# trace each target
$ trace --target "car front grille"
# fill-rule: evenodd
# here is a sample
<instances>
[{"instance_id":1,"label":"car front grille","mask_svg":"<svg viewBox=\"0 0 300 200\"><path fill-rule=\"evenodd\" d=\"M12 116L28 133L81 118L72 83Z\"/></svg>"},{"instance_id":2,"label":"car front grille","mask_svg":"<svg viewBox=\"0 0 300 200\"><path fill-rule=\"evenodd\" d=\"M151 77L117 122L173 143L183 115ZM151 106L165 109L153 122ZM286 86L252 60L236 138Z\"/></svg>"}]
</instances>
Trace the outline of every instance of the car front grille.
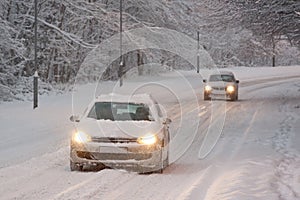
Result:
<instances>
[{"instance_id":1,"label":"car front grille","mask_svg":"<svg viewBox=\"0 0 300 200\"><path fill-rule=\"evenodd\" d=\"M92 137L92 142L103 143L135 143L137 140L137 138L125 138L109 137Z\"/></svg>"},{"instance_id":2,"label":"car front grille","mask_svg":"<svg viewBox=\"0 0 300 200\"><path fill-rule=\"evenodd\" d=\"M150 159L152 155L151 153L127 153L121 154L105 153L93 152L77 151L77 156L81 158L84 158L90 160L133 160L143 160Z\"/></svg>"},{"instance_id":3,"label":"car front grille","mask_svg":"<svg viewBox=\"0 0 300 200\"><path fill-rule=\"evenodd\" d=\"M225 90L225 87L212 87L213 90Z\"/></svg>"}]
</instances>

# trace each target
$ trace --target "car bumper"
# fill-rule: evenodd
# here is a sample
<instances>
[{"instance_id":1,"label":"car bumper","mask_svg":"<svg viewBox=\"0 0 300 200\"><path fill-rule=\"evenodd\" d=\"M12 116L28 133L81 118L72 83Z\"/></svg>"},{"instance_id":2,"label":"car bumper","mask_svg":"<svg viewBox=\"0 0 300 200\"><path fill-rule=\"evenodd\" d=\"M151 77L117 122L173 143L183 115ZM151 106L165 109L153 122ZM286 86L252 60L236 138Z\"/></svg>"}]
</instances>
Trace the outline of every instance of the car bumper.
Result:
<instances>
[{"instance_id":1,"label":"car bumper","mask_svg":"<svg viewBox=\"0 0 300 200\"><path fill-rule=\"evenodd\" d=\"M229 93L224 91L225 92L221 91L217 91L219 92L212 91L214 92L205 92L205 95L208 97L216 99L220 98L229 99L230 99L235 96L235 95L234 91L233 93Z\"/></svg>"},{"instance_id":2,"label":"car bumper","mask_svg":"<svg viewBox=\"0 0 300 200\"><path fill-rule=\"evenodd\" d=\"M136 144L124 145L109 144L89 143L82 145L77 145L71 144L70 159L75 163L82 166L88 166L102 164L108 167L113 168L118 168L125 169L130 171L145 172L155 171L161 169L162 154L160 145L152 146L142 145Z\"/></svg>"}]
</instances>

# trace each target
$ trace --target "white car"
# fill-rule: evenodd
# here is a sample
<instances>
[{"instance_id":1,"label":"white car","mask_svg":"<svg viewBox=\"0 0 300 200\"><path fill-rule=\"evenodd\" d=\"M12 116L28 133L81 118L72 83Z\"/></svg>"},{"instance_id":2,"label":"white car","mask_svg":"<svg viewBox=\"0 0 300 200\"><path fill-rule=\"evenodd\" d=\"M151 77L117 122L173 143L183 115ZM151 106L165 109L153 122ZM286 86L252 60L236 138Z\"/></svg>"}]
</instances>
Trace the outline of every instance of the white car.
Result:
<instances>
[{"instance_id":1,"label":"white car","mask_svg":"<svg viewBox=\"0 0 300 200\"><path fill-rule=\"evenodd\" d=\"M167 118L162 112L160 105L149 95L146 94L127 96L112 94L98 96L87 108L82 117L75 116L71 116L70 120L75 123L76 127L71 139L70 158L70 167L71 171L80 171L89 166L99 166L102 168L120 168L141 173L156 172L161 173L169 164L169 124L171 120Z\"/></svg>"},{"instance_id":2,"label":"white car","mask_svg":"<svg viewBox=\"0 0 300 200\"><path fill-rule=\"evenodd\" d=\"M228 71L222 71L211 74L208 79L208 80L204 79L203 82L205 83L204 90L204 100L210 100L213 98L222 98L229 99L233 101L239 100L238 99L239 80L236 80L236 79L233 73Z\"/></svg>"}]
</instances>

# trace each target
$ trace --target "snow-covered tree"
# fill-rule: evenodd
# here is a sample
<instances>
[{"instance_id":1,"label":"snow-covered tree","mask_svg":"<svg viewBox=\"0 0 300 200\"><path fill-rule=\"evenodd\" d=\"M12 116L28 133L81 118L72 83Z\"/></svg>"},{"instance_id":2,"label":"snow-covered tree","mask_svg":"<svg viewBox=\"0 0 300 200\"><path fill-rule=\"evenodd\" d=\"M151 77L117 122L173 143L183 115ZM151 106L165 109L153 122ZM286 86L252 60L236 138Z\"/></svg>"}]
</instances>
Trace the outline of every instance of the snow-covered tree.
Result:
<instances>
[{"instance_id":1,"label":"snow-covered tree","mask_svg":"<svg viewBox=\"0 0 300 200\"><path fill-rule=\"evenodd\" d=\"M276 50L277 43L282 40L286 40L290 42L290 44L299 48L300 50L300 1L296 0L262 0L254 1L242 0L236 1L232 0L228 0L227 3L230 4L231 10L233 10L233 21L238 21L241 26L247 29L252 31L255 36L260 40L267 49L272 56L272 65L275 66L275 57L278 52Z\"/></svg>"},{"instance_id":2,"label":"snow-covered tree","mask_svg":"<svg viewBox=\"0 0 300 200\"><path fill-rule=\"evenodd\" d=\"M277 63L297 63L297 48L290 47L293 45L299 48L299 32L300 2L296 0L262 0L256 1L240 0L236 1L232 0L184 0L125 0L123 4L123 31L129 30L140 27L160 27L172 29L197 39L197 31L200 31L200 42L218 65L271 65L270 57L276 55ZM59 82L66 83L72 81L87 55L102 42L119 32L119 1L113 0L44 0L38 2L38 63L40 79L45 82L53 84ZM0 2L0 87L1 99L5 96L12 96L19 91L24 92L31 92L31 84L22 84L25 80L29 83L34 70L34 0L8 0ZM124 70L129 70L133 66L142 65L148 62L160 62L175 68L179 66L186 66L191 69L190 65L183 64L181 59L169 52L148 50L140 50L124 55L126 65ZM114 79L118 76L119 61L117 60L109 66L105 76ZM289 62L285 62L286 52L283 57L282 48L296 56L288 56ZM93 71L98 69L90 68L90 78L94 81ZM143 69L139 68L141 75Z\"/></svg>"}]
</instances>

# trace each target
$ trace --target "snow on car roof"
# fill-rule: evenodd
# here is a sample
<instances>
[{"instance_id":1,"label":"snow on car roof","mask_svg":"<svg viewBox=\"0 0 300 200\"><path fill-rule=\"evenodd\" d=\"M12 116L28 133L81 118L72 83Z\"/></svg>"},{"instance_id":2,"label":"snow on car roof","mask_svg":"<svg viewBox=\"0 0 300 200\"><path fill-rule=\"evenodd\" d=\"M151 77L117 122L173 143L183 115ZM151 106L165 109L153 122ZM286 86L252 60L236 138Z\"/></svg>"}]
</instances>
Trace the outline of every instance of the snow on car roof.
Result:
<instances>
[{"instance_id":1,"label":"snow on car roof","mask_svg":"<svg viewBox=\"0 0 300 200\"><path fill-rule=\"evenodd\" d=\"M111 94L106 94L100 95L94 100L97 102L125 102L138 103L153 104L152 98L151 95L147 94L140 94L128 95L124 95L113 93L109 93Z\"/></svg>"},{"instance_id":2,"label":"snow on car roof","mask_svg":"<svg viewBox=\"0 0 300 200\"><path fill-rule=\"evenodd\" d=\"M228 75L233 75L233 72L229 71L217 71L210 74L211 75L216 75L220 74L221 76L221 74Z\"/></svg>"}]
</instances>

